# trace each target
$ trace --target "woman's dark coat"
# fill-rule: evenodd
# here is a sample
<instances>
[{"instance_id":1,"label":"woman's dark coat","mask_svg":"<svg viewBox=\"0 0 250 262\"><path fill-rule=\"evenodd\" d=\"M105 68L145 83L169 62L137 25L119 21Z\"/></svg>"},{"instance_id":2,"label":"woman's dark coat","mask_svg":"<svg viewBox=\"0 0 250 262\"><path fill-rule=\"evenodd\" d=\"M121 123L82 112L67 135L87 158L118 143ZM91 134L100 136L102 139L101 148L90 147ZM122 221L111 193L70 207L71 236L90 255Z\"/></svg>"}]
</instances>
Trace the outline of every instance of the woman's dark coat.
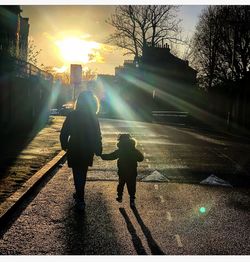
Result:
<instances>
[{"instance_id":1,"label":"woman's dark coat","mask_svg":"<svg viewBox=\"0 0 250 262\"><path fill-rule=\"evenodd\" d=\"M71 112L66 118L61 130L60 137L61 146L63 150L67 151L67 158L69 167L73 167L92 166L94 154L99 155L102 153L102 141L99 123L96 115L92 114L89 112L84 112L79 110L75 110Z\"/></svg>"}]
</instances>

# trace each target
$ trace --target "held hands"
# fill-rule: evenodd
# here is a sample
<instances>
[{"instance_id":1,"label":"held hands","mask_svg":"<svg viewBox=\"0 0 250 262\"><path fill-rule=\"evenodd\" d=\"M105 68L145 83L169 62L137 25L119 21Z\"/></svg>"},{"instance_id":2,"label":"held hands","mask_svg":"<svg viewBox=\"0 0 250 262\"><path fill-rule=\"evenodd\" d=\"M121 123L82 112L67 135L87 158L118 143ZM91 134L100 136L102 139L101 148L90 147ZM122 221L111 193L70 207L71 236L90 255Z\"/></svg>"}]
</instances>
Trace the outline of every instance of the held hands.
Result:
<instances>
[{"instance_id":1,"label":"held hands","mask_svg":"<svg viewBox=\"0 0 250 262\"><path fill-rule=\"evenodd\" d=\"M103 155L101 152L100 154L96 154L96 156L100 157L103 161L104 160Z\"/></svg>"},{"instance_id":2,"label":"held hands","mask_svg":"<svg viewBox=\"0 0 250 262\"><path fill-rule=\"evenodd\" d=\"M97 149L95 153L96 156L101 156L102 154L102 147L101 147Z\"/></svg>"},{"instance_id":3,"label":"held hands","mask_svg":"<svg viewBox=\"0 0 250 262\"><path fill-rule=\"evenodd\" d=\"M102 158L100 159L104 159L102 157L103 154L101 152L97 152L96 155L97 156Z\"/></svg>"}]
</instances>

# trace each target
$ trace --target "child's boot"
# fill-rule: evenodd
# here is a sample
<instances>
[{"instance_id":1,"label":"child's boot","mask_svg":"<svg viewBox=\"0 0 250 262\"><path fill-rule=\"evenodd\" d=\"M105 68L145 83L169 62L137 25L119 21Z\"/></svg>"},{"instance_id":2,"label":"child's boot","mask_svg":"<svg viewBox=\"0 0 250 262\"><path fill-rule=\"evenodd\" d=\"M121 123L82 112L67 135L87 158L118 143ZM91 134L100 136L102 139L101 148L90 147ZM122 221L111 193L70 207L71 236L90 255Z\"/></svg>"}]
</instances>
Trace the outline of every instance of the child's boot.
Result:
<instances>
[{"instance_id":1,"label":"child's boot","mask_svg":"<svg viewBox=\"0 0 250 262\"><path fill-rule=\"evenodd\" d=\"M122 196L118 195L118 198L117 196L116 201L118 201L120 204L122 201Z\"/></svg>"}]
</instances>

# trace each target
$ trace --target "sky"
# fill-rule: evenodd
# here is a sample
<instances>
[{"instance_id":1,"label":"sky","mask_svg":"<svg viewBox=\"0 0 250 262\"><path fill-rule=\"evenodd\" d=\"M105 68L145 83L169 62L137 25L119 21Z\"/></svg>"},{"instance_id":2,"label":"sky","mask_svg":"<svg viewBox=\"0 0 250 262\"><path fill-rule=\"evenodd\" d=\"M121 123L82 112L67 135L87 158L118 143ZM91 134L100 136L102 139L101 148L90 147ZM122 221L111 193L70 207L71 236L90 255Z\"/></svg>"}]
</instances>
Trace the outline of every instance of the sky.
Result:
<instances>
[{"instance_id":1,"label":"sky","mask_svg":"<svg viewBox=\"0 0 250 262\"><path fill-rule=\"evenodd\" d=\"M114 74L116 66L123 65L124 59L130 59L133 57L124 56L122 52L113 46L105 44L105 41L114 28L104 21L114 12L116 6L112 5L90 5L92 6L83 5L21 5L23 11L21 16L29 18L30 28L29 36L34 42L38 50L42 49L38 58L38 65L50 66L55 67L58 71L68 70L70 63L78 63L82 64L84 68L89 68L95 71L99 74ZM206 6L202 5L185 5L180 7L178 15L182 20L181 24L183 28L183 34L191 37L195 29L201 10Z\"/></svg>"}]
</instances>

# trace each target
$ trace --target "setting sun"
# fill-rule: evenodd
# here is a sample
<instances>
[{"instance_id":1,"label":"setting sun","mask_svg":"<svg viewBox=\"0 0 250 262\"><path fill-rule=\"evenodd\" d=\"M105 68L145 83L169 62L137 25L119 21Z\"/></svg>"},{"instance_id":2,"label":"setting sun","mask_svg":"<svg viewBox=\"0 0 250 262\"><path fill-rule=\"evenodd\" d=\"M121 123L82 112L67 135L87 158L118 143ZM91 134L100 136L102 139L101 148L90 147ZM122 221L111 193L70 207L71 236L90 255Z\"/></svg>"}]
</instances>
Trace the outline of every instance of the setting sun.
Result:
<instances>
[{"instance_id":1,"label":"setting sun","mask_svg":"<svg viewBox=\"0 0 250 262\"><path fill-rule=\"evenodd\" d=\"M100 43L87 41L77 37L68 37L61 40L56 40L56 45L58 46L59 50L60 53L66 63L81 63L86 64L86 63L99 61L102 59L100 54L98 51L101 47Z\"/></svg>"}]
</instances>

